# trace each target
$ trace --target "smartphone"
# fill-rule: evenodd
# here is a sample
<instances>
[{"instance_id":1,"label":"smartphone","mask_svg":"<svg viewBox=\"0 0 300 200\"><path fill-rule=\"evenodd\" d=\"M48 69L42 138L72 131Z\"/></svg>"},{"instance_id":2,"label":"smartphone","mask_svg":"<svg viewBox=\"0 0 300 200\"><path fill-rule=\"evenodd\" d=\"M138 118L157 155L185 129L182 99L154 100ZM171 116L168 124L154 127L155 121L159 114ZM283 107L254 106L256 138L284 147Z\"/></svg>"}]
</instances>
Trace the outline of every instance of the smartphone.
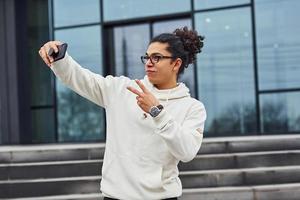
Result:
<instances>
[{"instance_id":1,"label":"smartphone","mask_svg":"<svg viewBox=\"0 0 300 200\"><path fill-rule=\"evenodd\" d=\"M63 43L63 44L57 46L58 50L58 51L56 54L53 48L50 48L48 52L48 55L52 57L54 60L54 62L64 58L66 51L68 46L67 43Z\"/></svg>"}]
</instances>

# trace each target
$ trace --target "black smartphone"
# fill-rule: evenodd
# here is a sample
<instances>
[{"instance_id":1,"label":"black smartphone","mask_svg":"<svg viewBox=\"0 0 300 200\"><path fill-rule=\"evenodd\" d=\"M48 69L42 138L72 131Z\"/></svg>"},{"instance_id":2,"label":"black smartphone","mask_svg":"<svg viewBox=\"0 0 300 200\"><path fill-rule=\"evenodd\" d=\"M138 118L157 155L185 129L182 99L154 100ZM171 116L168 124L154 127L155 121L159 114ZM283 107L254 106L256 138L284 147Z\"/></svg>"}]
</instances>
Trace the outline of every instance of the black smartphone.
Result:
<instances>
[{"instance_id":1,"label":"black smartphone","mask_svg":"<svg viewBox=\"0 0 300 200\"><path fill-rule=\"evenodd\" d=\"M50 48L48 52L48 55L52 57L54 60L54 62L64 58L66 51L68 46L67 43L63 43L63 44L56 46L58 47L58 51L59 52L55 53L53 48Z\"/></svg>"}]
</instances>

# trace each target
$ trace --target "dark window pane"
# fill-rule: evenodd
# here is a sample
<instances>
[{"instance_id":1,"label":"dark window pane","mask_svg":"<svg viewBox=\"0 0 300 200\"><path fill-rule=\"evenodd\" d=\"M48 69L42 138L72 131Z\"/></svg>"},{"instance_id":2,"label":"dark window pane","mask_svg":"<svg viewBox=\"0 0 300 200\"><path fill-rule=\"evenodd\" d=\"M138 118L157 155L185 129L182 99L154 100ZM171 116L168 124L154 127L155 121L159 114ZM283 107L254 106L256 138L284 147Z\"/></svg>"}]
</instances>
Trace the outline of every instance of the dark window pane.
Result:
<instances>
[{"instance_id":1,"label":"dark window pane","mask_svg":"<svg viewBox=\"0 0 300 200\"><path fill-rule=\"evenodd\" d=\"M89 141L99 139L104 139L105 135L104 118L104 113L103 109L73 92L64 86L57 80L58 127L59 137L59 141ZM73 29L59 30L55 32L55 38L69 43L68 52L78 63L96 73L102 74L101 59L100 26L91 26L93 27L75 28ZM85 40L81 38L89 38Z\"/></svg>"},{"instance_id":2,"label":"dark window pane","mask_svg":"<svg viewBox=\"0 0 300 200\"><path fill-rule=\"evenodd\" d=\"M38 51L41 45L49 39L49 30L48 5L48 1L37 1L29 0L28 3L28 17L27 21L28 25L28 31L27 35L28 43L27 57L29 69L30 88L31 106L48 105L53 105L53 91L51 70L46 66L42 60L38 55Z\"/></svg>"},{"instance_id":3,"label":"dark window pane","mask_svg":"<svg viewBox=\"0 0 300 200\"><path fill-rule=\"evenodd\" d=\"M165 1L157 0L143 0L145 1L135 0L128 1L120 0L113 0L115 1L108 0L104 0L103 4L104 10L104 20L106 21L117 20L121 20L131 18L150 16L157 15L175 13L181 12L190 11L190 0L163 0Z\"/></svg>"},{"instance_id":4,"label":"dark window pane","mask_svg":"<svg viewBox=\"0 0 300 200\"><path fill-rule=\"evenodd\" d=\"M209 135L215 135L248 134L256 132L256 122L254 81L252 47L252 41L250 11L249 7L248 8L234 9L223 11L208 12L201 14L196 14L196 27L198 32L205 36L203 51L198 58L198 75L200 100L204 102L208 113L208 117L206 123L206 130Z\"/></svg>"},{"instance_id":5,"label":"dark window pane","mask_svg":"<svg viewBox=\"0 0 300 200\"><path fill-rule=\"evenodd\" d=\"M54 114L54 110L52 109L38 109L36 110L31 110L32 130L33 135L32 140L33 143L43 143L56 142L55 133L55 125L54 121L55 119Z\"/></svg>"},{"instance_id":6,"label":"dark window pane","mask_svg":"<svg viewBox=\"0 0 300 200\"><path fill-rule=\"evenodd\" d=\"M189 28L193 27L192 26L191 21L190 19L182 19L180 20L170 20L161 22L157 22L153 24L153 34L154 36L159 34L168 32L171 33L177 28L182 28L182 27L186 26ZM179 80L180 82L184 82L188 87L190 90L192 96L195 97L195 88L194 69L194 65L189 65L189 66L185 71L183 75L180 75Z\"/></svg>"},{"instance_id":7,"label":"dark window pane","mask_svg":"<svg viewBox=\"0 0 300 200\"><path fill-rule=\"evenodd\" d=\"M260 102L261 107L260 111L262 132L271 133L286 133L290 131L293 132L300 131L300 109L299 105L300 99L300 92L293 92L289 93L269 94L260 95L260 99L261 103Z\"/></svg>"},{"instance_id":8,"label":"dark window pane","mask_svg":"<svg viewBox=\"0 0 300 200\"><path fill-rule=\"evenodd\" d=\"M194 0L195 8L196 9L207 9L219 7L229 6L243 4L250 3L250 0Z\"/></svg>"},{"instance_id":9,"label":"dark window pane","mask_svg":"<svg viewBox=\"0 0 300 200\"><path fill-rule=\"evenodd\" d=\"M286 1L275 0L271 1L267 0L256 0L256 26L257 34L259 81L259 86L261 90L271 89L300 88L300 81L299 77L300 71L300 28L298 20L300 17L300 1L294 0L284 0Z\"/></svg>"},{"instance_id":10,"label":"dark window pane","mask_svg":"<svg viewBox=\"0 0 300 200\"><path fill-rule=\"evenodd\" d=\"M133 79L142 79L145 75L144 66L140 60L140 56L144 55L146 51L150 36L150 32L149 25L145 24L140 25L124 26L114 28L114 46L116 70L116 75L121 76L119 75L124 75L129 77Z\"/></svg>"},{"instance_id":11,"label":"dark window pane","mask_svg":"<svg viewBox=\"0 0 300 200\"><path fill-rule=\"evenodd\" d=\"M55 27L66 26L82 24L91 23L95 23L100 22L100 11L99 0L88 0L90 1L82 0L55 0L53 1L54 7L54 25Z\"/></svg>"}]
</instances>

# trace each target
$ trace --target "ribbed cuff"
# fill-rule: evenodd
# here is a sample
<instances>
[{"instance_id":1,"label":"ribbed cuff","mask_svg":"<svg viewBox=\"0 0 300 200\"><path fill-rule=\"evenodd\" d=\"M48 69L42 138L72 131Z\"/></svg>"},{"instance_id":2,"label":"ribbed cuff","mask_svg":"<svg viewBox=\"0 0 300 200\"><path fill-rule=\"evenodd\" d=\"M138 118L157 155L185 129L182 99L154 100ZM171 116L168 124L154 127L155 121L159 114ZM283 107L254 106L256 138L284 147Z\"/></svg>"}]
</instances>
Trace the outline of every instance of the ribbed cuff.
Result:
<instances>
[{"instance_id":1,"label":"ribbed cuff","mask_svg":"<svg viewBox=\"0 0 300 200\"><path fill-rule=\"evenodd\" d=\"M53 72L60 74L66 70L66 67L63 67L67 65L69 58L70 57L66 51L65 57L62 59L55 62L51 64L51 67L50 67Z\"/></svg>"},{"instance_id":2,"label":"ribbed cuff","mask_svg":"<svg viewBox=\"0 0 300 200\"><path fill-rule=\"evenodd\" d=\"M154 122L156 126L159 130L163 129L168 123L168 122L172 120L172 117L166 112L167 111L163 109L159 115L153 118Z\"/></svg>"}]
</instances>

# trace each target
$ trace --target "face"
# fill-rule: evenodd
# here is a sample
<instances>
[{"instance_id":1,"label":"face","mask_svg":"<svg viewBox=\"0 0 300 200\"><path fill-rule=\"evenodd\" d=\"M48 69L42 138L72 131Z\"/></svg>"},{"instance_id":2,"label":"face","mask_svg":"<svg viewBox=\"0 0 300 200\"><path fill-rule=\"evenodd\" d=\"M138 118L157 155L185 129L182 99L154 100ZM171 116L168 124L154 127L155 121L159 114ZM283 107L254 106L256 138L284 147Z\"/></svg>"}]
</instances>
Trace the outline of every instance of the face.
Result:
<instances>
[{"instance_id":1,"label":"face","mask_svg":"<svg viewBox=\"0 0 300 200\"><path fill-rule=\"evenodd\" d=\"M145 56L149 56L152 59L148 59L145 64L145 70L149 80L152 84L156 85L159 89L162 88L166 89L171 87L175 84L176 86L177 79L177 75L179 68L181 64L181 59L178 58L174 60L172 57L171 53L167 50L168 45L169 44L165 43L154 42L149 45Z\"/></svg>"}]
</instances>

